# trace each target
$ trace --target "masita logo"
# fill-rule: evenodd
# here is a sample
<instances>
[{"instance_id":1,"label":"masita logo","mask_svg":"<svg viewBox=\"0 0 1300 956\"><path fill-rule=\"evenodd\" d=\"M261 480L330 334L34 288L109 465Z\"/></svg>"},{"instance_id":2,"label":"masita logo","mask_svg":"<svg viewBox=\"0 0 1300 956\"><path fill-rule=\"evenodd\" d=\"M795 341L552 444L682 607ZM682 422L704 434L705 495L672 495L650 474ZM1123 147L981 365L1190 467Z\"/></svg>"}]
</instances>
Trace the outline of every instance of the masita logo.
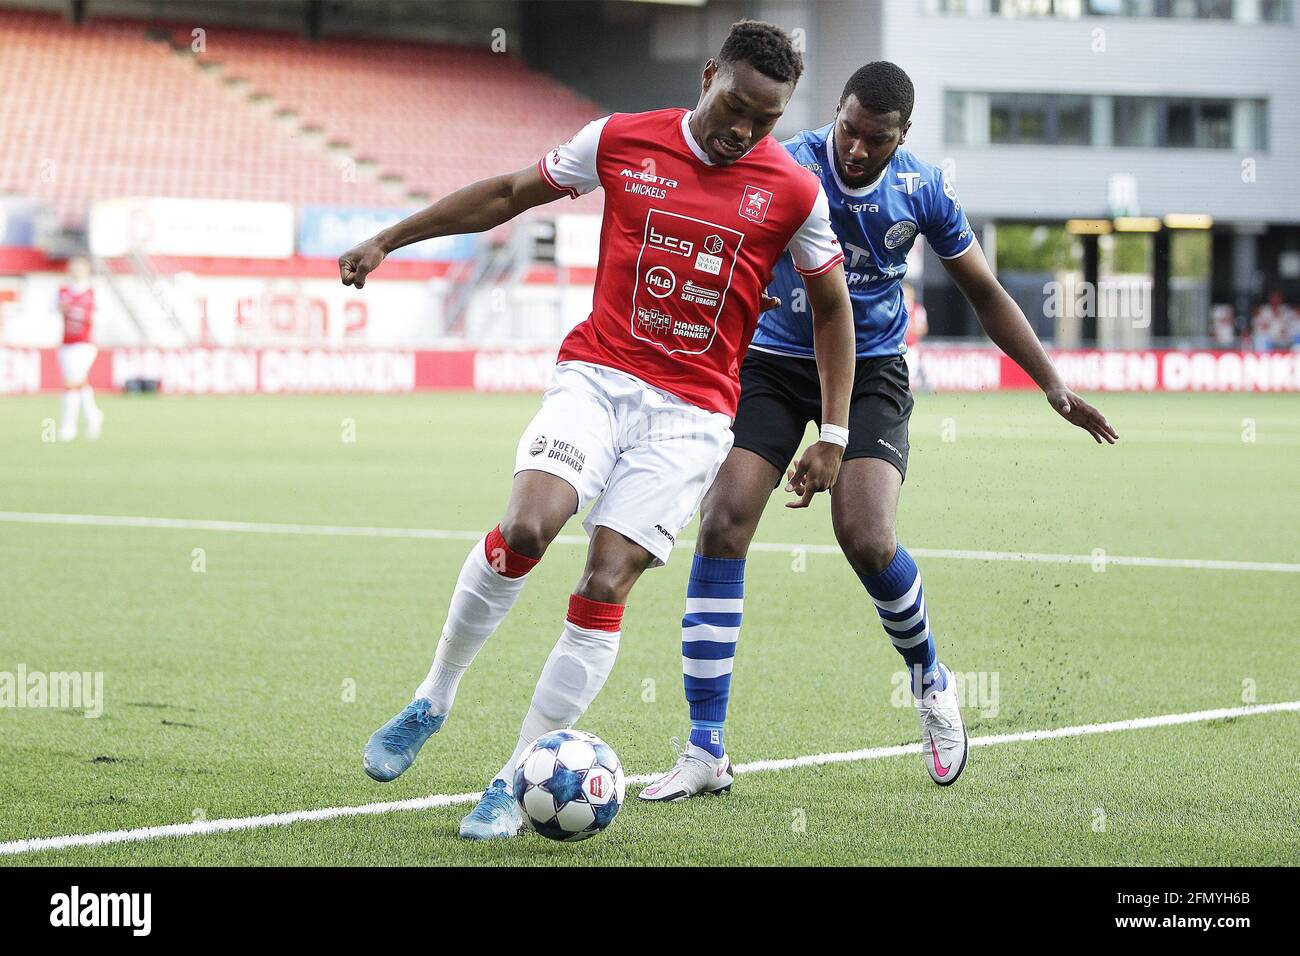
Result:
<instances>
[{"instance_id":1,"label":"masita logo","mask_svg":"<svg viewBox=\"0 0 1300 956\"><path fill-rule=\"evenodd\" d=\"M51 898L50 925L56 927L130 927L134 936L148 936L151 931L152 893L82 893L77 885L73 885L68 893L56 893Z\"/></svg>"},{"instance_id":2,"label":"masita logo","mask_svg":"<svg viewBox=\"0 0 1300 956\"><path fill-rule=\"evenodd\" d=\"M660 177L648 171L625 168L620 171L621 177L663 186L669 188L676 188L679 184L677 180L664 177Z\"/></svg>"}]
</instances>

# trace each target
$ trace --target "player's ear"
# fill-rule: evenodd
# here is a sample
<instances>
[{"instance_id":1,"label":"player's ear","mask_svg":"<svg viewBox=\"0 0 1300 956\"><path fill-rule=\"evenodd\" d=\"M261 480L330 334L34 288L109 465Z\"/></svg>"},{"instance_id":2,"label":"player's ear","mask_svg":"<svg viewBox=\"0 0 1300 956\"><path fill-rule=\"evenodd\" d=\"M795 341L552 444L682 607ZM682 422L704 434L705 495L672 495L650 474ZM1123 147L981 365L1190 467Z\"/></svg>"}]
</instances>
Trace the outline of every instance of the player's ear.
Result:
<instances>
[{"instance_id":1,"label":"player's ear","mask_svg":"<svg viewBox=\"0 0 1300 956\"><path fill-rule=\"evenodd\" d=\"M899 143L900 147L905 141L907 135L910 130L912 123L913 122L909 119L905 124L900 135Z\"/></svg>"},{"instance_id":2,"label":"player's ear","mask_svg":"<svg viewBox=\"0 0 1300 956\"><path fill-rule=\"evenodd\" d=\"M703 70L701 92L706 92L710 89L712 82L718 71L718 62L711 57L707 62Z\"/></svg>"}]
</instances>

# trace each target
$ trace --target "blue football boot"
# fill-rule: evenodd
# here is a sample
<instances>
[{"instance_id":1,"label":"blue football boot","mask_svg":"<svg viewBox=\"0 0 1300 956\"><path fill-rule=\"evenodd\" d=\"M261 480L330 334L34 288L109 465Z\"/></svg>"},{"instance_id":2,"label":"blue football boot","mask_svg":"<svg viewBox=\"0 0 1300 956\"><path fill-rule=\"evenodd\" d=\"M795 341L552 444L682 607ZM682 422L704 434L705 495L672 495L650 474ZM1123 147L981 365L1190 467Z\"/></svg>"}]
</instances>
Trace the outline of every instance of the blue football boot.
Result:
<instances>
[{"instance_id":1,"label":"blue football boot","mask_svg":"<svg viewBox=\"0 0 1300 956\"><path fill-rule=\"evenodd\" d=\"M427 698L417 697L398 714L375 732L369 740L363 754L364 771L373 779L380 782L389 782L405 771L411 764L428 738L440 729L446 718L445 714L435 715L430 712L431 703Z\"/></svg>"},{"instance_id":2,"label":"blue football boot","mask_svg":"<svg viewBox=\"0 0 1300 956\"><path fill-rule=\"evenodd\" d=\"M523 823L522 812L505 780L497 779L492 781L475 808L461 820L459 834L462 839L482 840L513 837L519 833Z\"/></svg>"}]
</instances>

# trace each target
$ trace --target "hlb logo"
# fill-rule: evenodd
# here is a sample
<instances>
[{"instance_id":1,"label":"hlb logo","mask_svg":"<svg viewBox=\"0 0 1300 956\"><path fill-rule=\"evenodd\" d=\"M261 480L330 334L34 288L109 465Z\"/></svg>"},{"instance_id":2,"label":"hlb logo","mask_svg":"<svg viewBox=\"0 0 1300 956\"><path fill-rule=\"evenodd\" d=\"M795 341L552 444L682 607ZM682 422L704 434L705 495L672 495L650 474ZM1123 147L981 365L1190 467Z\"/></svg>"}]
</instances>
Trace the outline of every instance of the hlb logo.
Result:
<instances>
[{"instance_id":1,"label":"hlb logo","mask_svg":"<svg viewBox=\"0 0 1300 956\"><path fill-rule=\"evenodd\" d=\"M592 797L601 800L604 796L604 777L601 775L596 775L589 778L589 791Z\"/></svg>"},{"instance_id":2,"label":"hlb logo","mask_svg":"<svg viewBox=\"0 0 1300 956\"><path fill-rule=\"evenodd\" d=\"M664 266L655 266L646 273L645 281L649 291L654 296L661 299L671 295L676 287L676 278L673 272Z\"/></svg>"}]
</instances>

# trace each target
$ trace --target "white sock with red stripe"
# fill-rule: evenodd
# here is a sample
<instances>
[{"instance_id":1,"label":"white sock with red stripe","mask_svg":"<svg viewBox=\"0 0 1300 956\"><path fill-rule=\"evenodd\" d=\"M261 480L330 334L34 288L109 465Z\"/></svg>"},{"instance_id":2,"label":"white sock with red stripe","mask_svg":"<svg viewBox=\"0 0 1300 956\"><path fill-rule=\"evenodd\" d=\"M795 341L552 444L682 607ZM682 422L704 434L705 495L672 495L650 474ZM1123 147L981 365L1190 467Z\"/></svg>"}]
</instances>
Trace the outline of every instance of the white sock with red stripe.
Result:
<instances>
[{"instance_id":1,"label":"white sock with red stripe","mask_svg":"<svg viewBox=\"0 0 1300 956\"><path fill-rule=\"evenodd\" d=\"M569 609L563 633L549 656L537 683L529 710L523 722L515 751L494 779L502 779L511 785L514 769L519 758L532 742L549 731L572 727L585 712L604 685L613 667L617 655L624 605L597 602L575 594L570 597Z\"/></svg>"},{"instance_id":2,"label":"white sock with red stripe","mask_svg":"<svg viewBox=\"0 0 1300 956\"><path fill-rule=\"evenodd\" d=\"M528 573L539 561L512 551L502 537L498 526L472 548L463 565L458 577L432 667L414 695L430 699L433 714L445 714L450 711L460 679L486 641L513 606L522 590Z\"/></svg>"}]
</instances>

